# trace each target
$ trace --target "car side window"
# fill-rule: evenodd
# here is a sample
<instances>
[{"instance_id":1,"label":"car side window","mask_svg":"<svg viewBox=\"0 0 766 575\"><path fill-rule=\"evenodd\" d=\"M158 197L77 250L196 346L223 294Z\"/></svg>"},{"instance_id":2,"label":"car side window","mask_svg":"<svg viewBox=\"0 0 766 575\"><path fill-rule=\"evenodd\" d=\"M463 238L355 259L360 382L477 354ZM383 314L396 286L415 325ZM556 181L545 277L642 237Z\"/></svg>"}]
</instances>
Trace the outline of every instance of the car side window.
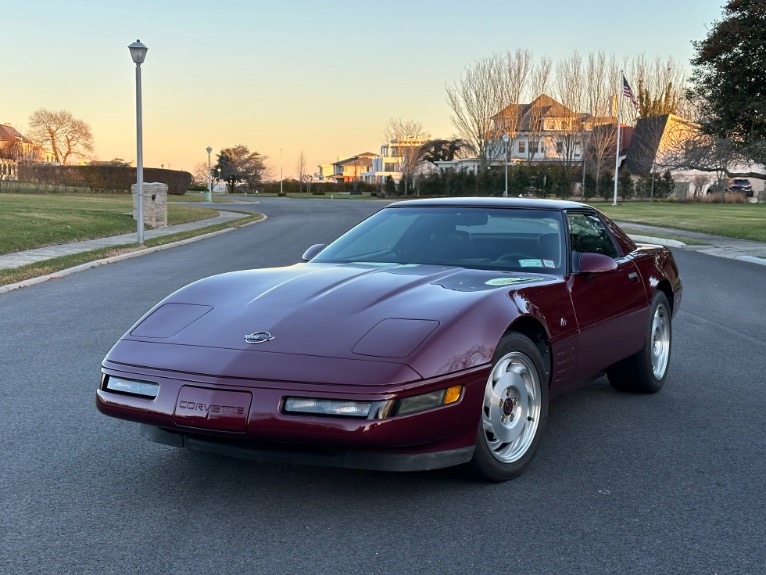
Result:
<instances>
[{"instance_id":1,"label":"car side window","mask_svg":"<svg viewBox=\"0 0 766 575\"><path fill-rule=\"evenodd\" d=\"M567 219L572 247L572 250L581 253L597 253L606 255L616 259L620 255L611 236L601 220L595 214L579 213L567 213Z\"/></svg>"}]
</instances>

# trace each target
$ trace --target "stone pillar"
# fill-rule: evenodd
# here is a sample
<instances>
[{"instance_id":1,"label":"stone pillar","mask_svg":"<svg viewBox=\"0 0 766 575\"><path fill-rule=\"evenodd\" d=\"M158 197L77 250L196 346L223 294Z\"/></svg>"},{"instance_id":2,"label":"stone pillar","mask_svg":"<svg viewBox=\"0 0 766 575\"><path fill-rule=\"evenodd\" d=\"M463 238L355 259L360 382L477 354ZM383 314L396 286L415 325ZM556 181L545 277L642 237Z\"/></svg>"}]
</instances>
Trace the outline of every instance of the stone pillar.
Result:
<instances>
[{"instance_id":1,"label":"stone pillar","mask_svg":"<svg viewBox=\"0 0 766 575\"><path fill-rule=\"evenodd\" d=\"M143 185L143 217L145 226L153 228L163 227L167 226L167 192L168 186L163 183L145 183ZM133 201L133 219L137 221L137 184L132 184L131 190Z\"/></svg>"}]
</instances>

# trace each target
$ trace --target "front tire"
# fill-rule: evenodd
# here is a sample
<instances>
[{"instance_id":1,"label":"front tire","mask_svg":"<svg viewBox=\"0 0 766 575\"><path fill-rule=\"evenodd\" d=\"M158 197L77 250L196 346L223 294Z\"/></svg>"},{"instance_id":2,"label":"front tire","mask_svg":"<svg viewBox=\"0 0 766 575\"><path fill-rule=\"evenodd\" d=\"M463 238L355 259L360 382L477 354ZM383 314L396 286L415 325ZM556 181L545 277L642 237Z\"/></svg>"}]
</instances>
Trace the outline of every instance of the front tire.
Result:
<instances>
[{"instance_id":1,"label":"front tire","mask_svg":"<svg viewBox=\"0 0 766 575\"><path fill-rule=\"evenodd\" d=\"M498 482L508 480L520 474L530 462L538 447L547 421L548 409L548 385L540 351L530 339L520 333L510 333L502 338L495 353L492 370L485 387L484 399L478 428L475 453L470 464L474 473L483 479Z\"/></svg>"},{"instance_id":2,"label":"front tire","mask_svg":"<svg viewBox=\"0 0 766 575\"><path fill-rule=\"evenodd\" d=\"M644 346L639 352L614 365L607 370L607 374L610 384L619 391L638 393L656 393L663 387L668 372L671 350L672 332L671 313L667 298L663 292L657 291L654 296L650 307L649 322L646 339Z\"/></svg>"}]
</instances>

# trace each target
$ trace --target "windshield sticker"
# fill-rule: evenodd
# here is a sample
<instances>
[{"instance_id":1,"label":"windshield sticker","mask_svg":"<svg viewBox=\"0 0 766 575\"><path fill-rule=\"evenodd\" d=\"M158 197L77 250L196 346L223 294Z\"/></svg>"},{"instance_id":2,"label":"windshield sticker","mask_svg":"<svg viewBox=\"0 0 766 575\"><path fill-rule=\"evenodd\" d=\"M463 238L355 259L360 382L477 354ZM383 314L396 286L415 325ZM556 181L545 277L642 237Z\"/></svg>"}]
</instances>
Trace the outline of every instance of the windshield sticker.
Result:
<instances>
[{"instance_id":1,"label":"windshield sticker","mask_svg":"<svg viewBox=\"0 0 766 575\"><path fill-rule=\"evenodd\" d=\"M554 262L555 261L544 259L543 262L543 266L547 268L555 268L556 266Z\"/></svg>"},{"instance_id":2,"label":"windshield sticker","mask_svg":"<svg viewBox=\"0 0 766 575\"><path fill-rule=\"evenodd\" d=\"M538 259L520 259L519 262L520 267L543 267L542 260Z\"/></svg>"},{"instance_id":3,"label":"windshield sticker","mask_svg":"<svg viewBox=\"0 0 766 575\"><path fill-rule=\"evenodd\" d=\"M485 285L492 286L504 286L530 282L541 281L541 278L535 277L506 277L504 278L494 278L489 280L485 282Z\"/></svg>"}]
</instances>

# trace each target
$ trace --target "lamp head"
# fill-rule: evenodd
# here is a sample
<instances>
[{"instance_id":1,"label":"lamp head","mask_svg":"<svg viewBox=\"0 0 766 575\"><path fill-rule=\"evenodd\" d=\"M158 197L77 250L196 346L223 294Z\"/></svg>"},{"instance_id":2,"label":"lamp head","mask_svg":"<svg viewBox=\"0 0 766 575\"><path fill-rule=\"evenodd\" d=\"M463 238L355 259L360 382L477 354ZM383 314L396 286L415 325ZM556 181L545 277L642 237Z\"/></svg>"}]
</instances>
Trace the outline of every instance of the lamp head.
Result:
<instances>
[{"instance_id":1,"label":"lamp head","mask_svg":"<svg viewBox=\"0 0 766 575\"><path fill-rule=\"evenodd\" d=\"M138 40L128 46L130 51L131 57L135 64L140 65L144 62L148 48Z\"/></svg>"}]
</instances>

